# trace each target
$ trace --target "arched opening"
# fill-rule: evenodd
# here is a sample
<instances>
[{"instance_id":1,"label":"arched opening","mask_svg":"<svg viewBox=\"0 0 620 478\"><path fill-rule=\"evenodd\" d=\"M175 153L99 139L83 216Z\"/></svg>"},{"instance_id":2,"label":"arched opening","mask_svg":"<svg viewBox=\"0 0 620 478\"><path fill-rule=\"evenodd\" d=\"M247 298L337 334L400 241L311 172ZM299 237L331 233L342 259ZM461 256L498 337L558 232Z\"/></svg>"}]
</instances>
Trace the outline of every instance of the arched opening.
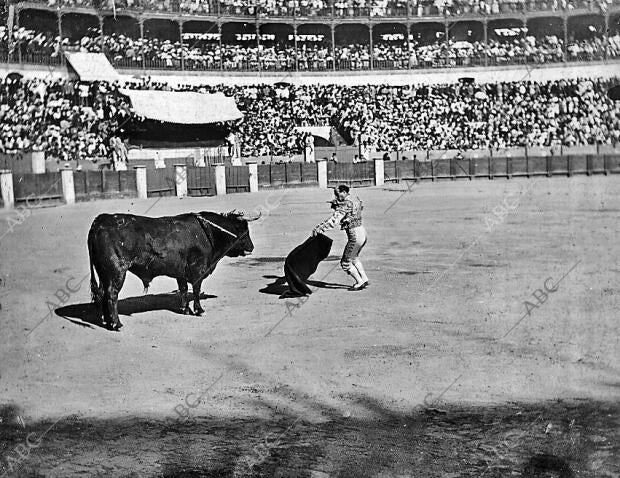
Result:
<instances>
[{"instance_id":1,"label":"arched opening","mask_svg":"<svg viewBox=\"0 0 620 478\"><path fill-rule=\"evenodd\" d=\"M520 41L524 39L527 33L527 28L520 19L502 19L500 20L493 20L488 22L487 31L488 41L491 46L494 42L503 43L512 42L516 40Z\"/></svg>"},{"instance_id":2,"label":"arched opening","mask_svg":"<svg viewBox=\"0 0 620 478\"><path fill-rule=\"evenodd\" d=\"M144 21L144 37L150 39L157 39L163 41L178 42L180 38L180 34L179 25L176 21L164 19L148 19Z\"/></svg>"},{"instance_id":3,"label":"arched opening","mask_svg":"<svg viewBox=\"0 0 620 478\"><path fill-rule=\"evenodd\" d=\"M222 64L224 69L233 70L256 70L259 68L258 55L258 47L256 27L255 23L230 22L222 24Z\"/></svg>"},{"instance_id":4,"label":"arched opening","mask_svg":"<svg viewBox=\"0 0 620 478\"><path fill-rule=\"evenodd\" d=\"M61 26L63 39L69 39L69 45L77 49L81 47L90 51L100 51L100 40L101 33L99 20L96 16L74 13L70 13L61 15Z\"/></svg>"},{"instance_id":5,"label":"arched opening","mask_svg":"<svg viewBox=\"0 0 620 478\"><path fill-rule=\"evenodd\" d=\"M134 39L140 38L140 29L138 20L130 16L119 16L115 17L111 16L105 16L103 19L103 29L104 35L108 36L117 35L115 36L122 35Z\"/></svg>"},{"instance_id":6,"label":"arched opening","mask_svg":"<svg viewBox=\"0 0 620 478\"><path fill-rule=\"evenodd\" d=\"M485 58L484 52L486 47L484 43L484 26L482 22L476 21L458 21L448 25L449 50L447 55L450 66L462 66L479 65L484 64Z\"/></svg>"},{"instance_id":7,"label":"arched opening","mask_svg":"<svg viewBox=\"0 0 620 478\"><path fill-rule=\"evenodd\" d=\"M204 70L219 69L221 65L221 60L220 45L221 35L218 31L217 24L213 22L203 21L188 21L183 23L182 41L186 53L184 59L184 68L191 70Z\"/></svg>"},{"instance_id":8,"label":"arched opening","mask_svg":"<svg viewBox=\"0 0 620 478\"><path fill-rule=\"evenodd\" d=\"M295 54L295 42L293 34L294 30L292 25L278 23L268 24L260 25L260 34L261 50L260 55L261 69L266 70L281 70L290 71L295 70L296 61Z\"/></svg>"},{"instance_id":9,"label":"arched opening","mask_svg":"<svg viewBox=\"0 0 620 478\"><path fill-rule=\"evenodd\" d=\"M517 19L503 19L497 20L489 21L487 29L487 39L488 47L486 51L487 56L486 63L492 65L514 63L523 63L526 61L525 50L527 43L526 39L528 30L522 21Z\"/></svg>"},{"instance_id":10,"label":"arched opening","mask_svg":"<svg viewBox=\"0 0 620 478\"><path fill-rule=\"evenodd\" d=\"M147 67L159 69L180 69L182 62L182 53L180 41L180 31L179 24L173 20L155 19L149 19L144 21L143 25L144 39L144 52L145 64Z\"/></svg>"},{"instance_id":11,"label":"arched opening","mask_svg":"<svg viewBox=\"0 0 620 478\"><path fill-rule=\"evenodd\" d=\"M103 19L103 45L102 50L112 64L119 67L142 67L142 42L139 41L140 35L140 30L138 21L134 17L126 16L105 16Z\"/></svg>"},{"instance_id":12,"label":"arched opening","mask_svg":"<svg viewBox=\"0 0 620 478\"><path fill-rule=\"evenodd\" d=\"M369 34L369 30L366 25L358 24L342 24L335 27L335 46L336 64L338 69L347 69L357 70L370 68Z\"/></svg>"},{"instance_id":13,"label":"arched opening","mask_svg":"<svg viewBox=\"0 0 620 478\"><path fill-rule=\"evenodd\" d=\"M458 21L448 25L448 36L450 41L457 42L465 41L470 43L483 42L484 38L484 27L482 22L474 21Z\"/></svg>"},{"instance_id":14,"label":"arched opening","mask_svg":"<svg viewBox=\"0 0 620 478\"><path fill-rule=\"evenodd\" d=\"M600 15L581 15L568 18L568 37L569 41L591 40L596 38L600 39L605 33L605 26L604 17Z\"/></svg>"},{"instance_id":15,"label":"arched opening","mask_svg":"<svg viewBox=\"0 0 620 478\"><path fill-rule=\"evenodd\" d=\"M445 66L446 62L445 37L445 28L443 24L434 22L423 22L411 25L410 42L411 53L409 62L412 68L430 68L434 67Z\"/></svg>"},{"instance_id":16,"label":"arched opening","mask_svg":"<svg viewBox=\"0 0 620 478\"><path fill-rule=\"evenodd\" d=\"M444 24L433 22L422 22L420 23L416 23L411 26L411 34L410 41L416 45L430 45L444 42L445 32Z\"/></svg>"},{"instance_id":17,"label":"arched opening","mask_svg":"<svg viewBox=\"0 0 620 478\"><path fill-rule=\"evenodd\" d=\"M532 18L527 21L527 35L535 38L540 41L546 37L554 37L563 40L564 31L563 20L557 17L539 17L537 18Z\"/></svg>"},{"instance_id":18,"label":"arched opening","mask_svg":"<svg viewBox=\"0 0 620 478\"><path fill-rule=\"evenodd\" d=\"M333 57L331 31L330 27L324 24L303 24L298 26L297 33L298 66L299 70L304 71L330 70L333 69Z\"/></svg>"},{"instance_id":19,"label":"arched opening","mask_svg":"<svg viewBox=\"0 0 620 478\"><path fill-rule=\"evenodd\" d=\"M409 51L408 46L406 25L397 23L386 23L384 24L379 24L373 28L373 67L377 69L403 69L408 67Z\"/></svg>"},{"instance_id":20,"label":"arched opening","mask_svg":"<svg viewBox=\"0 0 620 478\"><path fill-rule=\"evenodd\" d=\"M17 62L19 56L23 62L46 63L52 58L51 62L54 63L60 61L60 41L58 27L58 18L55 12L30 9L24 9L19 12L18 20L20 27L13 38L16 43L14 49L8 53Z\"/></svg>"},{"instance_id":21,"label":"arched opening","mask_svg":"<svg viewBox=\"0 0 620 478\"><path fill-rule=\"evenodd\" d=\"M567 32L568 36L567 53L567 60L572 61L584 61L601 60L605 58L606 54L606 43L605 38L606 34L604 18L600 15L580 15L568 18ZM610 33L612 28L610 21Z\"/></svg>"}]
</instances>

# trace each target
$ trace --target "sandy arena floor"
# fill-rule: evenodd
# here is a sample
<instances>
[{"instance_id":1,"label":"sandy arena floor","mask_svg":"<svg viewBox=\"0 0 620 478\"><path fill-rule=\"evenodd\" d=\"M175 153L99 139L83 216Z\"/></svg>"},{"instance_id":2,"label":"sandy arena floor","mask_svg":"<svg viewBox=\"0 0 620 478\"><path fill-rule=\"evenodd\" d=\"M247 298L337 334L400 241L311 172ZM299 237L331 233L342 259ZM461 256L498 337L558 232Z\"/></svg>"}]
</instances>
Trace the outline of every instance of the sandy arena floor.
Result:
<instances>
[{"instance_id":1,"label":"sandy arena floor","mask_svg":"<svg viewBox=\"0 0 620 478\"><path fill-rule=\"evenodd\" d=\"M535 474L535 470L569 468L578 476L620 476L618 426L620 387L618 316L620 291L620 176L590 177L466 181L391 185L354 191L363 199L369 241L362 257L371 280L371 288L355 294L346 290L351 281L338 267L345 234L335 230L333 251L314 276L316 292L307 300L279 299L277 287L266 287L281 275L285 255L308 236L313 226L329 215L329 190L295 189L205 198L100 201L37 209L9 233L7 220L16 213L0 212L1 255L0 268L0 471L10 476L413 476L572 476ZM157 216L200 210L255 209L259 204L271 211L251 227L254 255L234 259L224 258L203 286L203 318L174 313L176 281L156 278L145 297L138 278L129 274L118 304L124 328L118 334L88 323L90 312L86 236L93 218L101 212L127 212Z\"/></svg>"}]
</instances>

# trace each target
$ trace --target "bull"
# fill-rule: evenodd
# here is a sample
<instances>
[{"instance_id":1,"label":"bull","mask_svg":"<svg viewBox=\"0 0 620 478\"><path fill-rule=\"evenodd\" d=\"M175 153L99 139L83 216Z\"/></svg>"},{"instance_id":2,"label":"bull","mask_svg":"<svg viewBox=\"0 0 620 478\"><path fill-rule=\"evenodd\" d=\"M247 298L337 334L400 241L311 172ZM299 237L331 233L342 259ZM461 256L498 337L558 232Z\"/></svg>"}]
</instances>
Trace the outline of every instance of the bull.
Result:
<instances>
[{"instance_id":1,"label":"bull","mask_svg":"<svg viewBox=\"0 0 620 478\"><path fill-rule=\"evenodd\" d=\"M259 218L249 218L238 212L234 211L224 214L209 212L189 213L172 216L155 218L125 214L102 214L96 217L89 230L88 239L92 299L97 308L98 318L112 330L118 330L122 327L117 310L118 295L123 286L127 270L140 278L146 292L151 281L157 276L167 276L177 280L181 298L179 311L185 314L203 315L204 311L199 302L202 281L212 273L220 259L225 256L236 257L250 254L254 248L249 232L248 222ZM188 297L188 283L192 285L194 311L190 309Z\"/></svg>"}]
</instances>

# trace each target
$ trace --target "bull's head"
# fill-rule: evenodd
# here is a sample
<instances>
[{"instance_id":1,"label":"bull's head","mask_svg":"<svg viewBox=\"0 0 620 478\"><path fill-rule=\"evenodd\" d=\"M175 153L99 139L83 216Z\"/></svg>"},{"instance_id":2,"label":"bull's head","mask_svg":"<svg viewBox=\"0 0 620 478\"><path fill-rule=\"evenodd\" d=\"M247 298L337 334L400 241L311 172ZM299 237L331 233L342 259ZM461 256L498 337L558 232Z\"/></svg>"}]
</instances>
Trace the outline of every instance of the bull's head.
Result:
<instances>
[{"instance_id":1,"label":"bull's head","mask_svg":"<svg viewBox=\"0 0 620 478\"><path fill-rule=\"evenodd\" d=\"M228 213L222 215L228 219L228 224L231 230L236 236L236 238L226 254L227 256L232 257L244 256L252 253L254 246L250 236L248 223L256 220L260 218L260 214L257 216L250 217L239 211L234 210Z\"/></svg>"}]
</instances>

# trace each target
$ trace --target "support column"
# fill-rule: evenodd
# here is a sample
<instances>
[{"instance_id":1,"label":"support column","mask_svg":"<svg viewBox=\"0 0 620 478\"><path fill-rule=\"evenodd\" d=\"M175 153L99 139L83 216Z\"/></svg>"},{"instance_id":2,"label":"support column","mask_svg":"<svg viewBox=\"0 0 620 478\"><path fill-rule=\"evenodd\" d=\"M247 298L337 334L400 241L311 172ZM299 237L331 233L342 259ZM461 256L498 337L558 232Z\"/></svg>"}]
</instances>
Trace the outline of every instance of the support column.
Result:
<instances>
[{"instance_id":1,"label":"support column","mask_svg":"<svg viewBox=\"0 0 620 478\"><path fill-rule=\"evenodd\" d=\"M384 164L384 160L381 158L374 160L375 172L375 185L377 186L381 186L385 184Z\"/></svg>"},{"instance_id":2,"label":"support column","mask_svg":"<svg viewBox=\"0 0 620 478\"><path fill-rule=\"evenodd\" d=\"M70 205L75 203L75 192L73 170L71 169L62 169L61 173L63 196L65 203Z\"/></svg>"},{"instance_id":3,"label":"support column","mask_svg":"<svg viewBox=\"0 0 620 478\"><path fill-rule=\"evenodd\" d=\"M489 49L488 42L488 22L486 18L483 21L483 33L484 41L485 55L484 62L485 66L488 66L488 53Z\"/></svg>"},{"instance_id":4,"label":"support column","mask_svg":"<svg viewBox=\"0 0 620 478\"><path fill-rule=\"evenodd\" d=\"M100 47L103 54L104 40L103 36L104 34L104 20L102 16L98 16L100 31Z\"/></svg>"},{"instance_id":5,"label":"support column","mask_svg":"<svg viewBox=\"0 0 620 478\"><path fill-rule=\"evenodd\" d=\"M14 206L14 201L13 178L11 170L0 170L0 186L1 194L4 205L4 209L12 209Z\"/></svg>"},{"instance_id":6,"label":"support column","mask_svg":"<svg viewBox=\"0 0 620 478\"><path fill-rule=\"evenodd\" d=\"M256 162L249 162L245 164L247 164L249 169L249 184L250 192L258 192L259 188L258 183L258 166Z\"/></svg>"},{"instance_id":7,"label":"support column","mask_svg":"<svg viewBox=\"0 0 620 478\"><path fill-rule=\"evenodd\" d=\"M22 63L22 53L21 44L20 42L16 42L17 47L18 61L21 66ZM21 9L16 9L15 18L15 24L18 29L20 28L19 16L21 11ZM12 29L10 29L9 32L10 37L8 38L12 38ZM9 46L11 44L10 40L9 42Z\"/></svg>"},{"instance_id":8,"label":"support column","mask_svg":"<svg viewBox=\"0 0 620 478\"><path fill-rule=\"evenodd\" d=\"M373 70L374 66L373 64L374 62L374 56L373 35L373 26L374 25L370 24L368 25L369 31L369 40L370 66L370 70Z\"/></svg>"},{"instance_id":9,"label":"support column","mask_svg":"<svg viewBox=\"0 0 620 478\"><path fill-rule=\"evenodd\" d=\"M219 43L220 59L220 71L223 71L223 59L222 38L222 24L218 22L217 26L218 30L219 40L218 38ZM217 2L218 6L218 10L219 12L219 8L220 2Z\"/></svg>"},{"instance_id":10,"label":"support column","mask_svg":"<svg viewBox=\"0 0 620 478\"><path fill-rule=\"evenodd\" d=\"M564 58L564 62L566 62L567 58L567 53L568 53L567 49L568 37L568 17L566 13L567 12L564 12L563 19L563 27L564 41L563 48Z\"/></svg>"},{"instance_id":11,"label":"support column","mask_svg":"<svg viewBox=\"0 0 620 478\"><path fill-rule=\"evenodd\" d=\"M60 8L57 12L57 15L58 29L60 41L59 45L60 51L59 53L60 57L60 63L64 65L65 61L63 49L62 44L63 46L62 39L63 41L62 30L62 14Z\"/></svg>"},{"instance_id":12,"label":"support column","mask_svg":"<svg viewBox=\"0 0 620 478\"><path fill-rule=\"evenodd\" d=\"M141 43L142 45L144 44L143 39L144 41L144 21L142 17L140 17L139 20L139 27ZM146 56L143 49L141 54L142 64L142 69L145 70L146 68Z\"/></svg>"},{"instance_id":13,"label":"support column","mask_svg":"<svg viewBox=\"0 0 620 478\"><path fill-rule=\"evenodd\" d=\"M407 69L411 70L411 43L410 39L411 33L411 23L407 21L406 28L406 33L407 53L408 51L407 60ZM409 15L410 3L411 2L407 2L407 11Z\"/></svg>"},{"instance_id":14,"label":"support column","mask_svg":"<svg viewBox=\"0 0 620 478\"><path fill-rule=\"evenodd\" d=\"M446 67L449 67L449 37L448 39L449 33L448 22L446 13L445 8L445 4L444 7L444 37L446 50L445 55Z\"/></svg>"},{"instance_id":15,"label":"support column","mask_svg":"<svg viewBox=\"0 0 620 478\"><path fill-rule=\"evenodd\" d=\"M609 10L607 10L604 16L605 22L604 29L605 27L604 40L604 59L607 60L609 55L608 56L609 46Z\"/></svg>"},{"instance_id":16,"label":"support column","mask_svg":"<svg viewBox=\"0 0 620 478\"><path fill-rule=\"evenodd\" d=\"M136 173L137 195L139 199L147 199L147 181L146 166L142 165L139 165L134 167Z\"/></svg>"},{"instance_id":17,"label":"support column","mask_svg":"<svg viewBox=\"0 0 620 478\"><path fill-rule=\"evenodd\" d=\"M226 190L226 179L225 164L215 164L215 177L216 195L225 195L227 191Z\"/></svg>"},{"instance_id":18,"label":"support column","mask_svg":"<svg viewBox=\"0 0 620 478\"><path fill-rule=\"evenodd\" d=\"M297 26L295 23L293 26L294 38L294 42L295 62L295 71L299 71L299 56L298 51L297 30Z\"/></svg>"},{"instance_id":19,"label":"support column","mask_svg":"<svg viewBox=\"0 0 620 478\"><path fill-rule=\"evenodd\" d=\"M185 23L181 20L178 21L179 25L179 31L180 37L179 37L181 48L181 56L180 60L181 64L181 71L184 71L185 67L184 68L184 63L183 42L183 23Z\"/></svg>"},{"instance_id":20,"label":"support column","mask_svg":"<svg viewBox=\"0 0 620 478\"><path fill-rule=\"evenodd\" d=\"M330 24L331 32L331 40L332 50L333 64L333 68L332 68L335 72L336 68L336 64L337 60L336 58L335 39L335 26L332 22L332 24ZM333 1L332 3L332 10L333 8ZM332 12L333 14L333 9Z\"/></svg>"},{"instance_id":21,"label":"support column","mask_svg":"<svg viewBox=\"0 0 620 478\"><path fill-rule=\"evenodd\" d=\"M187 176L187 166L184 164L174 164L175 174L175 179L176 193L177 197L185 197L188 195Z\"/></svg>"},{"instance_id":22,"label":"support column","mask_svg":"<svg viewBox=\"0 0 620 478\"><path fill-rule=\"evenodd\" d=\"M257 55L258 71L260 72L262 69L261 61L260 48L260 26L258 20L258 15L257 13L256 30L256 35Z\"/></svg>"},{"instance_id":23,"label":"support column","mask_svg":"<svg viewBox=\"0 0 620 478\"><path fill-rule=\"evenodd\" d=\"M319 188L325 189L328 187L327 166L327 161L323 158L316 160L318 177Z\"/></svg>"}]
</instances>

